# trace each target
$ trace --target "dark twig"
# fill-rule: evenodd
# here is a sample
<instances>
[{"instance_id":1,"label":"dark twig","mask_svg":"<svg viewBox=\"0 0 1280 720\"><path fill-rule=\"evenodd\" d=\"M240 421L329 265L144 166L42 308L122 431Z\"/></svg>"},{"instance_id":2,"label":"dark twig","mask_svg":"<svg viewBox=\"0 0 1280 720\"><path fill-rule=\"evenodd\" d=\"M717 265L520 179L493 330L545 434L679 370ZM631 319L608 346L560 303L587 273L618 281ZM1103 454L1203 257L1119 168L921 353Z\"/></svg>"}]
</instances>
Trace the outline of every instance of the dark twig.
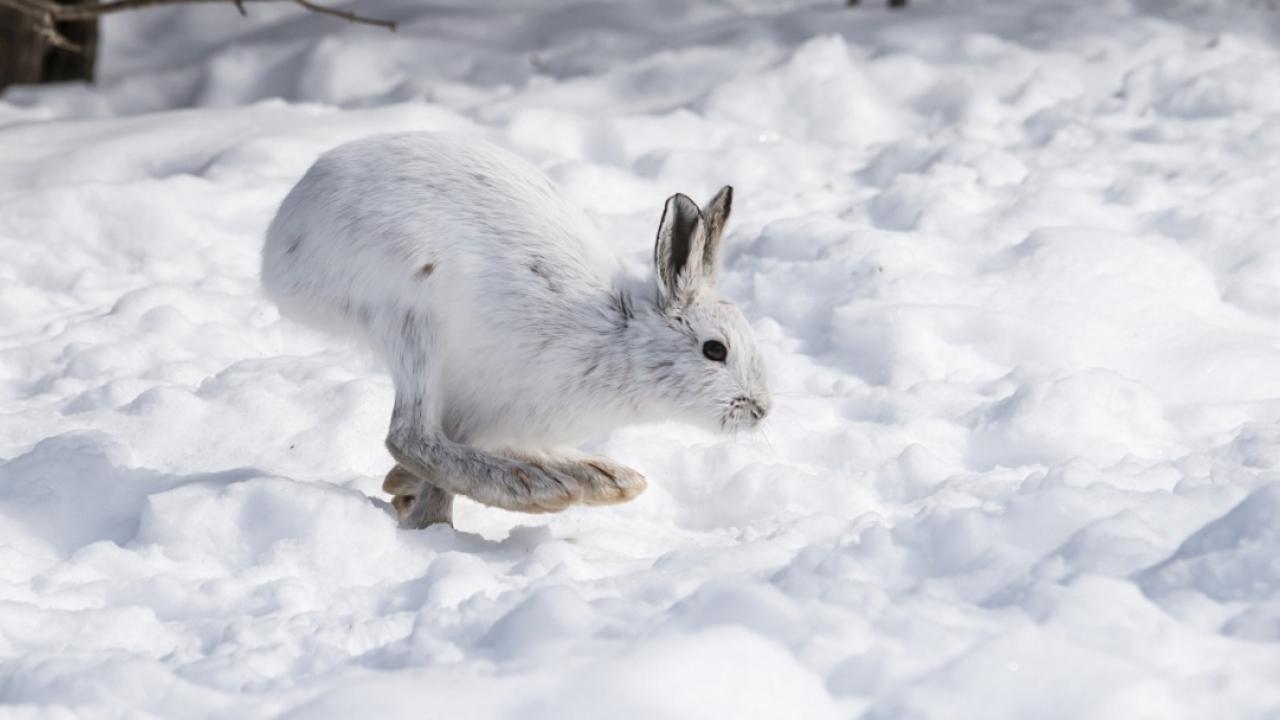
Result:
<instances>
[{"instance_id":1,"label":"dark twig","mask_svg":"<svg viewBox=\"0 0 1280 720\"><path fill-rule=\"evenodd\" d=\"M308 10L341 18L351 22L383 27L395 32L397 25L394 21L365 17L352 12L316 4L307 0L292 0L297 4Z\"/></svg>"},{"instance_id":2,"label":"dark twig","mask_svg":"<svg viewBox=\"0 0 1280 720\"><path fill-rule=\"evenodd\" d=\"M51 46L72 52L79 52L83 51L83 47L65 37L58 31L54 22L48 15L40 17L38 31L40 36L44 38Z\"/></svg>"},{"instance_id":3,"label":"dark twig","mask_svg":"<svg viewBox=\"0 0 1280 720\"><path fill-rule=\"evenodd\" d=\"M72 51L82 51L81 47L58 32L55 23L93 19L105 15L128 10L164 5L206 3L225 3L229 0L110 0L106 2L72 5L63 5L47 0L0 0L0 7L6 7L35 19L39 25L39 32L50 45ZM309 11L333 16L352 22L386 28L394 32L398 24L394 21L368 17L349 11L317 4L309 0L230 0L242 15L247 15L245 2L292 2Z\"/></svg>"}]
</instances>

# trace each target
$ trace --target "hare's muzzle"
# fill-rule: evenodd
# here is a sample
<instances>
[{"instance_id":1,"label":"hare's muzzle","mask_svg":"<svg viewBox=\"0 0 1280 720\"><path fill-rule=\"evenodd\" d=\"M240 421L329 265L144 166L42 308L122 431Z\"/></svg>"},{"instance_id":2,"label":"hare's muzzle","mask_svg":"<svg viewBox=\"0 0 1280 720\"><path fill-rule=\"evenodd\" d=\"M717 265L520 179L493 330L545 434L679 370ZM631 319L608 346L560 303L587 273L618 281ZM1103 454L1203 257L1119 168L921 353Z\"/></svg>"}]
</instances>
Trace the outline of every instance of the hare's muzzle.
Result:
<instances>
[{"instance_id":1,"label":"hare's muzzle","mask_svg":"<svg viewBox=\"0 0 1280 720\"><path fill-rule=\"evenodd\" d=\"M739 396L732 400L722 420L722 424L725 429L730 431L737 430L747 427L754 427L763 421L770 411L770 401L766 398L754 398L746 396Z\"/></svg>"}]
</instances>

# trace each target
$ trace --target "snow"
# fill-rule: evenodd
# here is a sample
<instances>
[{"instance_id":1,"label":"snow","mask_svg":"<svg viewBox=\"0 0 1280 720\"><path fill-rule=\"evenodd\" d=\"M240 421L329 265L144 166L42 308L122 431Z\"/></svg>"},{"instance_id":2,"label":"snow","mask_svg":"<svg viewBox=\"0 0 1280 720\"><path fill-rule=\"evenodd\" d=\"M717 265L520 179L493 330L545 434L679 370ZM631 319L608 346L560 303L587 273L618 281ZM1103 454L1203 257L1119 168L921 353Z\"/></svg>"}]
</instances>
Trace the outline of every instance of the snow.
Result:
<instances>
[{"instance_id":1,"label":"snow","mask_svg":"<svg viewBox=\"0 0 1280 720\"><path fill-rule=\"evenodd\" d=\"M99 85L10 89L0 100L0 697L12 717L1026 718L1270 718L1280 711L1280 326L1280 102L1267 80L1280 74L1280 16L1268 3L1194 0L915 2L904 12L766 0L413 4L370 0L359 11L403 20L396 35L278 6L168 8L108 19ZM663 197L678 190L704 198L725 182L737 188L722 286L751 319L772 370L776 411L762 433L722 438L674 425L629 428L585 445L645 472L650 490L625 506L525 517L459 501L455 529L399 530L380 490L391 385L368 355L284 320L262 296L256 275L262 234L279 200L320 151L365 134L414 128L481 134L530 158L557 180L638 268L647 261Z\"/></svg>"}]
</instances>

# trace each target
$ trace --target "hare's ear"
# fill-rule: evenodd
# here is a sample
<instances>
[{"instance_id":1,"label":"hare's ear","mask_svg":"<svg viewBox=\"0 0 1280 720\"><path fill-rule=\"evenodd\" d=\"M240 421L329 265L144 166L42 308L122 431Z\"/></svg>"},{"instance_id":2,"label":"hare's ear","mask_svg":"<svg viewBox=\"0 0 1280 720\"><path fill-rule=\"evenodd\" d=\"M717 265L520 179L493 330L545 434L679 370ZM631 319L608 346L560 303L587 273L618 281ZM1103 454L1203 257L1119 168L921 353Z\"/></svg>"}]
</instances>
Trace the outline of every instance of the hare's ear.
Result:
<instances>
[{"instance_id":1,"label":"hare's ear","mask_svg":"<svg viewBox=\"0 0 1280 720\"><path fill-rule=\"evenodd\" d=\"M706 224L696 203L683 194L675 194L667 200L656 239L654 256L657 279L661 298L665 306L684 301L705 278L703 264L706 247Z\"/></svg>"},{"instance_id":2,"label":"hare's ear","mask_svg":"<svg viewBox=\"0 0 1280 720\"><path fill-rule=\"evenodd\" d=\"M733 187L726 185L714 196L702 210L702 214L706 224L706 239L703 257L702 269L708 281L714 282L716 270L718 266L718 257L721 238L731 210L733 194Z\"/></svg>"}]
</instances>

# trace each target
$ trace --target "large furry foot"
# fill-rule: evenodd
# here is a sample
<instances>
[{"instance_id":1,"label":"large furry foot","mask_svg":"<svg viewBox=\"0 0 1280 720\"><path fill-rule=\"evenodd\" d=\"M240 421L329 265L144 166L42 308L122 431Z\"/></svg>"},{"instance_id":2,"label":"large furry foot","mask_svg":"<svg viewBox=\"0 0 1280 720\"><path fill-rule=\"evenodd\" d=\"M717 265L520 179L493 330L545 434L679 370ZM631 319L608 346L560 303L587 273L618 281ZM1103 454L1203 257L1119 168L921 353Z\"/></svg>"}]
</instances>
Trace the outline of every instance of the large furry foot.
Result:
<instances>
[{"instance_id":1,"label":"large furry foot","mask_svg":"<svg viewBox=\"0 0 1280 720\"><path fill-rule=\"evenodd\" d=\"M547 463L545 458L491 453L460 445L439 443L423 448L412 447L416 441L411 436L406 444L412 448L409 452L404 451L398 438L389 438L387 448L398 463L419 477L427 479L427 484L451 493L464 495L482 504L514 511L536 513L560 511L581 500L582 493L578 482L564 472ZM439 465L445 466L438 469L431 468Z\"/></svg>"},{"instance_id":2,"label":"large furry foot","mask_svg":"<svg viewBox=\"0 0 1280 720\"><path fill-rule=\"evenodd\" d=\"M505 509L531 513L559 512L574 504L582 502L582 493L579 482L556 463L545 458L523 456L513 461L510 472L515 481L511 489L514 502Z\"/></svg>"},{"instance_id":3,"label":"large furry foot","mask_svg":"<svg viewBox=\"0 0 1280 720\"><path fill-rule=\"evenodd\" d=\"M605 505L622 503L629 501L647 489L647 482L643 475L632 469L603 458L588 458L576 462L574 475L582 480L583 486L583 495L582 502L588 505Z\"/></svg>"},{"instance_id":4,"label":"large furry foot","mask_svg":"<svg viewBox=\"0 0 1280 720\"><path fill-rule=\"evenodd\" d=\"M552 455L547 457L531 459L559 475L568 477L578 490L576 501L588 505L605 505L622 503L631 500L647 488L647 481L639 472L602 457L567 455Z\"/></svg>"},{"instance_id":5,"label":"large furry foot","mask_svg":"<svg viewBox=\"0 0 1280 720\"><path fill-rule=\"evenodd\" d=\"M462 494L480 503L513 511L535 513L558 512L573 504L603 505L627 501L645 489L647 483L640 474L606 459L570 454L531 453L507 449L491 452L407 434L397 438L394 428L386 447L405 472L392 470L383 487L396 495L410 495L413 475L419 479L418 493L434 487L448 494ZM393 503L407 525L418 521L417 515L427 516L420 497L416 501L395 499Z\"/></svg>"},{"instance_id":6,"label":"large furry foot","mask_svg":"<svg viewBox=\"0 0 1280 720\"><path fill-rule=\"evenodd\" d=\"M601 458L566 459L526 456L519 459L512 472L519 481L519 506L507 508L532 513L558 512L573 504L602 505L621 503L633 498L646 488L646 481L638 472ZM383 491L393 495L391 503L402 523L406 523L424 486L424 482L403 466L397 464L387 475L382 486Z\"/></svg>"}]
</instances>

